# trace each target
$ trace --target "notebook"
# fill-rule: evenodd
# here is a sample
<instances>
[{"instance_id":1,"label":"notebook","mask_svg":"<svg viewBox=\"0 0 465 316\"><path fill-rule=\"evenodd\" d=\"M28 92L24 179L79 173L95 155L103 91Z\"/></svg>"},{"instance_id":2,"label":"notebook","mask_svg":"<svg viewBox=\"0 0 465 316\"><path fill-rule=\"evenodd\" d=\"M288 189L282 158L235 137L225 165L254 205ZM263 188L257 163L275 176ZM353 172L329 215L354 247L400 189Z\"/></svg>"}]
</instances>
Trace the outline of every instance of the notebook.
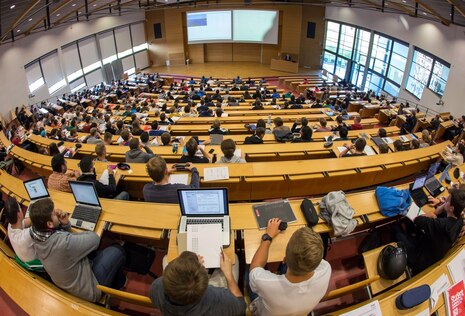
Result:
<instances>
[{"instance_id":1,"label":"notebook","mask_svg":"<svg viewBox=\"0 0 465 316\"><path fill-rule=\"evenodd\" d=\"M83 229L93 231L100 216L102 210L96 190L93 182L73 181L68 181L76 203L70 220L71 226Z\"/></svg>"},{"instance_id":2,"label":"notebook","mask_svg":"<svg viewBox=\"0 0 465 316\"><path fill-rule=\"evenodd\" d=\"M181 210L181 218L178 233L186 233L189 225L197 225L220 224L222 225L222 243L224 247L230 246L230 226L229 207L227 189L225 188L207 188L203 189L178 189L178 197Z\"/></svg>"},{"instance_id":3,"label":"notebook","mask_svg":"<svg viewBox=\"0 0 465 316\"><path fill-rule=\"evenodd\" d=\"M255 216L260 230L266 229L269 220L273 218L278 218L285 222L290 223L295 222L296 218L288 200L282 200L273 202L260 204L252 206L253 210Z\"/></svg>"}]
</instances>

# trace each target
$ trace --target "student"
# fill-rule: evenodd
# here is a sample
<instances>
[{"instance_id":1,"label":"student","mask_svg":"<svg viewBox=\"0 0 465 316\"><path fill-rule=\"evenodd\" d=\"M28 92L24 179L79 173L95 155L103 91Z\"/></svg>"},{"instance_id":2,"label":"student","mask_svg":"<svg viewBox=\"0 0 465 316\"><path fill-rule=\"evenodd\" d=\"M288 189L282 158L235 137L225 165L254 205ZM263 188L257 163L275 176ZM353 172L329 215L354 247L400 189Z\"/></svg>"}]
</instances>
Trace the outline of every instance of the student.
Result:
<instances>
[{"instance_id":1,"label":"student","mask_svg":"<svg viewBox=\"0 0 465 316\"><path fill-rule=\"evenodd\" d=\"M211 156L204 150L203 146L199 147L196 139L192 138L186 143L185 149L186 147L186 153L181 157L180 162L183 163L191 162L192 163L209 163L211 160ZM202 155L201 157L197 156L196 154L199 149Z\"/></svg>"},{"instance_id":2,"label":"student","mask_svg":"<svg viewBox=\"0 0 465 316\"><path fill-rule=\"evenodd\" d=\"M291 131L289 127L284 125L282 118L278 117L276 117L273 121L274 124L273 133L275 136L276 137L282 137L287 135L292 132Z\"/></svg>"},{"instance_id":3,"label":"student","mask_svg":"<svg viewBox=\"0 0 465 316\"><path fill-rule=\"evenodd\" d=\"M107 162L109 161L106 158L106 147L104 143L101 142L95 145L95 152L97 156L94 161Z\"/></svg>"},{"instance_id":4,"label":"student","mask_svg":"<svg viewBox=\"0 0 465 316\"><path fill-rule=\"evenodd\" d=\"M291 132L294 133L299 133L301 128L308 125L308 119L306 117L302 117L300 120L296 120L292 126L291 128Z\"/></svg>"},{"instance_id":5,"label":"student","mask_svg":"<svg viewBox=\"0 0 465 316\"><path fill-rule=\"evenodd\" d=\"M463 189L451 188L447 197L442 199L430 198L430 204L435 207L434 211L416 217L414 221L414 227L408 226L409 230L405 230L402 226L398 225L392 227L393 237L395 241L402 243L407 252L407 259L408 265L412 270L414 276L443 258L452 247L460 234L464 224L462 218L465 207L465 192Z\"/></svg>"},{"instance_id":6,"label":"student","mask_svg":"<svg viewBox=\"0 0 465 316\"><path fill-rule=\"evenodd\" d=\"M331 131L331 128L329 127L327 127L327 122L325 118L320 118L319 121L319 126L314 127L316 128L315 132L327 132Z\"/></svg>"},{"instance_id":7,"label":"student","mask_svg":"<svg viewBox=\"0 0 465 316\"><path fill-rule=\"evenodd\" d=\"M261 144L263 143L263 139L265 135L265 128L261 127L257 127L253 136L247 136L244 141L244 144Z\"/></svg>"},{"instance_id":8,"label":"student","mask_svg":"<svg viewBox=\"0 0 465 316\"><path fill-rule=\"evenodd\" d=\"M96 144L100 142L102 142L102 140L100 137L100 132L99 134L97 127L96 129L95 127L90 129L90 136L87 138L86 143L89 144Z\"/></svg>"},{"instance_id":9,"label":"student","mask_svg":"<svg viewBox=\"0 0 465 316\"><path fill-rule=\"evenodd\" d=\"M339 133L339 139L337 140L350 140L348 136L348 128L346 126L342 126L341 128L340 126Z\"/></svg>"},{"instance_id":10,"label":"student","mask_svg":"<svg viewBox=\"0 0 465 316\"><path fill-rule=\"evenodd\" d=\"M378 131L377 135L382 138L387 137L387 132L384 128L380 128Z\"/></svg>"},{"instance_id":11,"label":"student","mask_svg":"<svg viewBox=\"0 0 465 316\"><path fill-rule=\"evenodd\" d=\"M398 139L393 142L394 150L396 152L404 151L405 149L401 140L399 139Z\"/></svg>"},{"instance_id":12,"label":"student","mask_svg":"<svg viewBox=\"0 0 465 316\"><path fill-rule=\"evenodd\" d=\"M221 145L221 149L223 153L224 156L220 157L220 159L215 163L245 163L246 161L242 158L238 156L235 155L236 147L236 146L235 142L231 139L227 139L222 141Z\"/></svg>"},{"instance_id":13,"label":"student","mask_svg":"<svg viewBox=\"0 0 465 316\"><path fill-rule=\"evenodd\" d=\"M233 276L232 269L232 265L227 255L223 254L220 260L220 267L227 281L227 289L219 287L212 286L208 284L208 275L207 271L203 265L203 259L194 253L189 251L185 251L168 264L163 273L163 276L155 280L152 284L149 294L153 304L157 308L165 315L225 315L223 316L245 315L246 305L241 292Z\"/></svg>"},{"instance_id":14,"label":"student","mask_svg":"<svg viewBox=\"0 0 465 316\"><path fill-rule=\"evenodd\" d=\"M158 121L156 120L154 120L151 125L151 130L149 132L149 136L160 136L166 131L159 129Z\"/></svg>"},{"instance_id":15,"label":"student","mask_svg":"<svg viewBox=\"0 0 465 316\"><path fill-rule=\"evenodd\" d=\"M350 129L353 130L361 130L363 129L363 125L361 123L361 118L360 116L356 116L355 118L354 116L354 122L351 126L350 124Z\"/></svg>"},{"instance_id":16,"label":"student","mask_svg":"<svg viewBox=\"0 0 465 316\"><path fill-rule=\"evenodd\" d=\"M155 155L151 149L147 146L141 143L139 139L137 138L132 138L129 142L129 146L130 150L126 152L125 156L126 160L126 162L131 163L145 163L150 159L154 157ZM142 148L144 148L146 152L142 151Z\"/></svg>"},{"instance_id":17,"label":"student","mask_svg":"<svg viewBox=\"0 0 465 316\"><path fill-rule=\"evenodd\" d=\"M179 203L178 199L177 190L184 188L199 188L200 184L198 169L190 163L186 164L186 170L191 171L191 180L189 185L179 184L173 184L169 183L169 178L170 174L176 171L175 167L168 169L166 162L162 157L156 156L147 162L147 171L153 182L144 185L143 192L144 200L148 202L167 203L172 203L174 204Z\"/></svg>"},{"instance_id":18,"label":"student","mask_svg":"<svg viewBox=\"0 0 465 316\"><path fill-rule=\"evenodd\" d=\"M62 154L57 154L52 157L51 164L52 169L53 173L49 176L47 186L48 188L53 190L67 192L71 192L71 189L69 185L69 180L76 180L77 177L80 176L80 172L74 171L67 172L67 164Z\"/></svg>"},{"instance_id":19,"label":"student","mask_svg":"<svg viewBox=\"0 0 465 316\"><path fill-rule=\"evenodd\" d=\"M310 313L326 293L331 275L331 266L323 258L324 247L321 237L310 228L306 227L301 228L293 233L286 247L285 260L288 270L282 275L278 275L264 269L267 263L270 245L280 232L278 228L281 220L275 218L270 220L267 226L266 233L262 236L260 244L252 260L250 267L249 280L251 292L251 303L249 307L253 315L306 315Z\"/></svg>"},{"instance_id":20,"label":"student","mask_svg":"<svg viewBox=\"0 0 465 316\"><path fill-rule=\"evenodd\" d=\"M88 256L99 247L100 239L98 235L90 231L75 233L68 232L71 227L67 213L55 208L53 201L49 198L44 198L33 203L30 207L30 216L32 224L31 231L31 236L34 242L34 250L54 283L60 288L82 299L92 302L97 302L101 296L101 292L95 287L98 284L118 289L123 288L127 279L122 271L126 258L124 249L119 245L112 245L96 253L91 260Z\"/></svg>"},{"instance_id":21,"label":"student","mask_svg":"<svg viewBox=\"0 0 465 316\"><path fill-rule=\"evenodd\" d=\"M121 200L129 200L129 195L127 192L123 191L117 195L117 187L115 177L116 169L112 169L109 165L107 168L108 174L108 185L106 185L97 180L95 168L95 163L91 156L87 156L82 158L79 164L82 174L76 179L79 181L83 181L90 182L94 183L97 194L100 198L105 198Z\"/></svg>"},{"instance_id":22,"label":"student","mask_svg":"<svg viewBox=\"0 0 465 316\"><path fill-rule=\"evenodd\" d=\"M389 151L389 145L385 143L383 143L379 145L379 153L381 154L388 153Z\"/></svg>"},{"instance_id":23,"label":"student","mask_svg":"<svg viewBox=\"0 0 465 316\"><path fill-rule=\"evenodd\" d=\"M229 133L229 132L227 129L221 128L221 123L219 119L215 119L211 127L208 131L210 135L215 134L225 135Z\"/></svg>"},{"instance_id":24,"label":"student","mask_svg":"<svg viewBox=\"0 0 465 316\"><path fill-rule=\"evenodd\" d=\"M340 152L339 157L345 157L362 156L366 155L364 151L366 144L366 140L363 138L358 138L353 145L350 145L350 146L346 143L342 146L346 147Z\"/></svg>"},{"instance_id":25,"label":"student","mask_svg":"<svg viewBox=\"0 0 465 316\"><path fill-rule=\"evenodd\" d=\"M33 242L29 229L31 225L30 218L25 218L21 209L16 199L8 196L5 207L5 215L8 222L8 238L17 257L28 266L30 265L37 264L37 257L33 246Z\"/></svg>"},{"instance_id":26,"label":"student","mask_svg":"<svg viewBox=\"0 0 465 316\"><path fill-rule=\"evenodd\" d=\"M300 130L300 137L296 138L295 137L292 141L293 143L302 142L309 142L313 141L312 136L313 131L312 130L309 126L303 126Z\"/></svg>"}]
</instances>

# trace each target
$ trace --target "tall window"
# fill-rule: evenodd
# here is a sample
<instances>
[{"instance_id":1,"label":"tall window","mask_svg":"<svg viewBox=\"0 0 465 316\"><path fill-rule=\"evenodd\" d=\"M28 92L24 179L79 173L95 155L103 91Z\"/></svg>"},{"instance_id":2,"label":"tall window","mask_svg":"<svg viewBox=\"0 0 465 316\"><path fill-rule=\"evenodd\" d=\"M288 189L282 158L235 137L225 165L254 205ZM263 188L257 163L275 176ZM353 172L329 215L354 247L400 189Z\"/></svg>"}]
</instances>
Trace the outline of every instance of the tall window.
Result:
<instances>
[{"instance_id":1,"label":"tall window","mask_svg":"<svg viewBox=\"0 0 465 316\"><path fill-rule=\"evenodd\" d=\"M398 96L403 77L408 53L408 45L402 43L394 39L383 36L379 34L374 34L369 67L369 69L367 74L366 87L378 94L384 91L393 96Z\"/></svg>"},{"instance_id":2,"label":"tall window","mask_svg":"<svg viewBox=\"0 0 465 316\"><path fill-rule=\"evenodd\" d=\"M406 89L416 97L421 99L424 89L427 87L439 96L443 95L450 68L451 65L430 54L416 48L415 49L409 75L406 87Z\"/></svg>"},{"instance_id":3,"label":"tall window","mask_svg":"<svg viewBox=\"0 0 465 316\"><path fill-rule=\"evenodd\" d=\"M370 43L371 35L369 31L358 29L357 31L355 43L352 56L352 66L350 79L351 83L359 87L363 87L363 79L365 68L367 61L368 52Z\"/></svg>"}]
</instances>

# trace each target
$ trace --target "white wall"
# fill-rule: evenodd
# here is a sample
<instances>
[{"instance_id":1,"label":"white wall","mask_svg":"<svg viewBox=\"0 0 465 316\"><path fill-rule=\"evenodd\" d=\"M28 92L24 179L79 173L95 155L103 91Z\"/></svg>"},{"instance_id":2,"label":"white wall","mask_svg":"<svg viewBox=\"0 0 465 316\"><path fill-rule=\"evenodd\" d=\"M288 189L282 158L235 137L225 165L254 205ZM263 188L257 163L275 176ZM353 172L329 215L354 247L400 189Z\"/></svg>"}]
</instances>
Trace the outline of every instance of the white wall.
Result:
<instances>
[{"instance_id":1,"label":"white wall","mask_svg":"<svg viewBox=\"0 0 465 316\"><path fill-rule=\"evenodd\" d=\"M409 16L358 9L326 7L326 18L332 20L353 24L391 36L410 43L410 50L399 98L406 99L440 112L450 112L454 115L460 115L465 114L465 109L462 105L465 99L465 28L453 25L448 27L438 23L419 18L414 18ZM420 101L404 89L410 68L413 46L418 47L450 63L451 67L443 98L445 106L437 106L438 96L426 87Z\"/></svg>"},{"instance_id":2,"label":"white wall","mask_svg":"<svg viewBox=\"0 0 465 316\"><path fill-rule=\"evenodd\" d=\"M68 26L49 30L31 35L12 43L5 44L0 47L0 72L2 75L0 82L0 111L5 118L9 118L8 112L15 107L24 104L32 104L40 101L48 97L48 90L46 84L34 92L35 98L28 99L29 91L25 74L24 65L43 55L68 43L98 32L121 25L127 24L139 21L145 20L145 13L141 12L135 14L120 16L105 17L90 21L77 22ZM66 89L62 89L59 93L65 93L70 91L67 85ZM60 58L62 52L59 50Z\"/></svg>"}]
</instances>

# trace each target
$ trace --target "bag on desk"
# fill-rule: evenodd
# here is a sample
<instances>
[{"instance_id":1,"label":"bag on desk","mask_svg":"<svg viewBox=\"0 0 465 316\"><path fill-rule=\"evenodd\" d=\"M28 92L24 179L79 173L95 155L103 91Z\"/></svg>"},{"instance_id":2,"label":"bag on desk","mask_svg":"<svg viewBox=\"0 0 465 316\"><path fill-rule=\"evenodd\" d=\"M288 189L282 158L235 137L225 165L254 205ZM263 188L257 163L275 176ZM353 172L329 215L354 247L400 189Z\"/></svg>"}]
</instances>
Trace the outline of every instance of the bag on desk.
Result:
<instances>
[{"instance_id":1,"label":"bag on desk","mask_svg":"<svg viewBox=\"0 0 465 316\"><path fill-rule=\"evenodd\" d=\"M375 193L380 211L384 216L390 217L398 215L405 215L409 208L412 202L412 199L410 195L408 190L400 190L393 188L381 186L378 186L375 191Z\"/></svg>"}]
</instances>

